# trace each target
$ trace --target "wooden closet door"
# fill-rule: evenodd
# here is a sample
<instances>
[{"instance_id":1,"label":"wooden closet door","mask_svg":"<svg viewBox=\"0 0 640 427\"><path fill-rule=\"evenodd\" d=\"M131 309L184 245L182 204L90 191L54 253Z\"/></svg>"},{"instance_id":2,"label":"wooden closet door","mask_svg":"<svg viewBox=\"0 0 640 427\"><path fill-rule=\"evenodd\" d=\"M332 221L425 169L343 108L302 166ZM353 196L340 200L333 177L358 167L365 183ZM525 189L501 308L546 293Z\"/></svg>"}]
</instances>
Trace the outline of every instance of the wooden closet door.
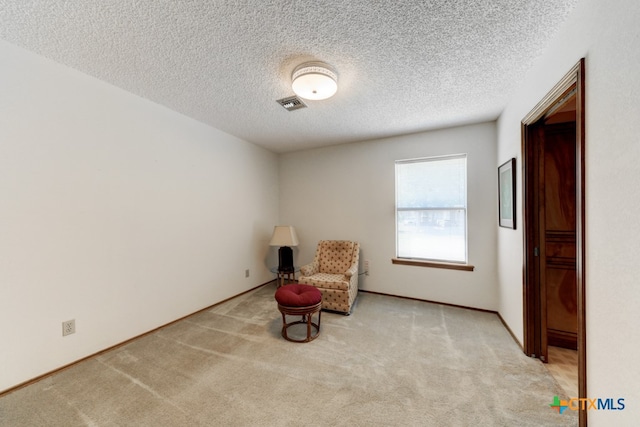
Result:
<instances>
[{"instance_id":1,"label":"wooden closet door","mask_svg":"<svg viewBox=\"0 0 640 427\"><path fill-rule=\"evenodd\" d=\"M544 126L544 145L541 164L543 176L543 183L540 188L542 205L540 211L541 274L542 286L545 290L547 339L549 345L577 349L577 287L576 264L576 159L575 145L576 139L575 122Z\"/></svg>"}]
</instances>

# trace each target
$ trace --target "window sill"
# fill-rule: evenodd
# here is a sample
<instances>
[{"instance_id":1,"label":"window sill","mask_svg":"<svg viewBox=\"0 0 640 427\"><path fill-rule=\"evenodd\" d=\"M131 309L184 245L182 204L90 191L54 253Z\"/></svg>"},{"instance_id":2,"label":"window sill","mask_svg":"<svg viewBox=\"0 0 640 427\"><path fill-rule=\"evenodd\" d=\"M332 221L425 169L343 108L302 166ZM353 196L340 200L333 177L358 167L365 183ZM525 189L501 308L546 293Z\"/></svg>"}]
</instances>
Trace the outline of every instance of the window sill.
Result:
<instances>
[{"instance_id":1,"label":"window sill","mask_svg":"<svg viewBox=\"0 0 640 427\"><path fill-rule=\"evenodd\" d=\"M466 264L458 264L441 262L427 261L408 259L392 258L392 263L394 264L415 266L422 267L449 269L465 271L474 271L475 266Z\"/></svg>"}]
</instances>

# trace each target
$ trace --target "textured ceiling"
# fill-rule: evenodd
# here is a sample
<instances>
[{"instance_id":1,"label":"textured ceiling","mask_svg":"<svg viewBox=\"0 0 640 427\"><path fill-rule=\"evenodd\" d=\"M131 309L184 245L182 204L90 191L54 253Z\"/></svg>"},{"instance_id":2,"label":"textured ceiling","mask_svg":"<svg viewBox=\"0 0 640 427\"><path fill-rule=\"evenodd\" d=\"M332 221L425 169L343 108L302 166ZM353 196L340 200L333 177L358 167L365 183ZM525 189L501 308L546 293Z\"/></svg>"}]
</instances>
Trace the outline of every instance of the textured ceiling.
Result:
<instances>
[{"instance_id":1,"label":"textured ceiling","mask_svg":"<svg viewBox=\"0 0 640 427\"><path fill-rule=\"evenodd\" d=\"M389 136L494 119L500 114L513 89L579 0L424 0L420 1L328 0L303 1L285 0L192 0L0 0L0 38L76 69L275 152L282 152ZM339 76L338 94L326 101L307 101L308 108L288 112L274 101L292 94L289 75L296 66L308 60L321 60L336 68Z\"/></svg>"}]
</instances>

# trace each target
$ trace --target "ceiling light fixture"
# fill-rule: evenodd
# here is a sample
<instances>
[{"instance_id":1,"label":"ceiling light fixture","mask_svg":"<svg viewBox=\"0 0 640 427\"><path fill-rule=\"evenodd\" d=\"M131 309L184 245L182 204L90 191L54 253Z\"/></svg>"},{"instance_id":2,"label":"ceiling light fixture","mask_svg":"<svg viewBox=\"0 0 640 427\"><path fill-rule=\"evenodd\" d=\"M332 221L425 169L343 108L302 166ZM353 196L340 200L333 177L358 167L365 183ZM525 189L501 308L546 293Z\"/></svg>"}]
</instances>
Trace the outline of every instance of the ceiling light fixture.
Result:
<instances>
[{"instance_id":1,"label":"ceiling light fixture","mask_svg":"<svg viewBox=\"0 0 640 427\"><path fill-rule=\"evenodd\" d=\"M301 98L312 100L323 100L329 98L335 94L337 90L337 75L334 69L327 64L320 62L308 62L300 65L294 69L292 76L292 87L294 92Z\"/></svg>"}]
</instances>

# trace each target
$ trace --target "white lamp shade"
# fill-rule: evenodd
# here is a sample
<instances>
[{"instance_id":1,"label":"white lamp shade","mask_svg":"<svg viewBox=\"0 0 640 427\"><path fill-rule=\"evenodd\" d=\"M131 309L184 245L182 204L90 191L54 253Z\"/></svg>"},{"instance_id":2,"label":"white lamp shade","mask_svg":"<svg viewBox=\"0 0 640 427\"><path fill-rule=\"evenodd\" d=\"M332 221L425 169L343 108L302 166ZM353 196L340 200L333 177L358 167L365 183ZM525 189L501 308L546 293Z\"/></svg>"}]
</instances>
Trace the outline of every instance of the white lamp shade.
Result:
<instances>
[{"instance_id":1,"label":"white lamp shade","mask_svg":"<svg viewBox=\"0 0 640 427\"><path fill-rule=\"evenodd\" d=\"M321 100L329 98L337 92L337 75L328 65L321 63L307 63L301 65L295 69L292 78L292 90L301 98L312 100Z\"/></svg>"},{"instance_id":2,"label":"white lamp shade","mask_svg":"<svg viewBox=\"0 0 640 427\"><path fill-rule=\"evenodd\" d=\"M269 244L271 246L297 246L299 242L294 227L290 226L275 226L271 240Z\"/></svg>"}]
</instances>

